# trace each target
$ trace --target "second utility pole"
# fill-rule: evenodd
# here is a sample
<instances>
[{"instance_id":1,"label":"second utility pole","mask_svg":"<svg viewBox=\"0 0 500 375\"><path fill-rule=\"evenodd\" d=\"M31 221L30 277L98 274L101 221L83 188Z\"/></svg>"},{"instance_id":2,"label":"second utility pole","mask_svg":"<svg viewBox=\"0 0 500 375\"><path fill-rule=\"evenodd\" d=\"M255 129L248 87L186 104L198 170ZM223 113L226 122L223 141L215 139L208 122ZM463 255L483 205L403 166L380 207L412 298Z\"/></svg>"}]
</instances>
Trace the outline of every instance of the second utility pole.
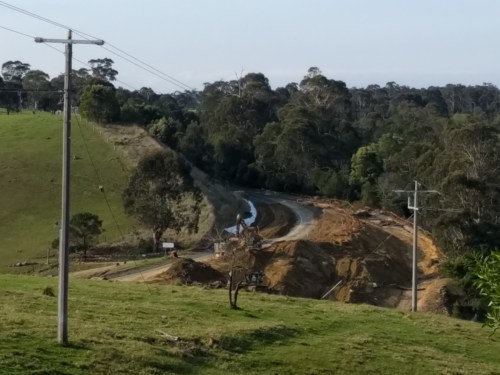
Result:
<instances>
[{"instance_id":1,"label":"second utility pole","mask_svg":"<svg viewBox=\"0 0 500 375\"><path fill-rule=\"evenodd\" d=\"M72 30L68 30L68 39L64 40L60 39L55 39L35 38L35 42L40 43L61 43L65 44L65 65L64 98L63 131L62 172L62 205L61 212L59 246L59 280L58 303L58 342L65 345L68 343L68 289L69 267L69 229L70 207L70 173L71 151L71 82L72 60L72 44L93 44L102 45L105 43L101 40L72 40Z\"/></svg>"},{"instance_id":2,"label":"second utility pole","mask_svg":"<svg viewBox=\"0 0 500 375\"><path fill-rule=\"evenodd\" d=\"M412 311L417 311L417 260L418 256L417 252L418 248L418 183L416 180L415 182L414 198L413 207L411 206L410 197L408 197L408 208L413 210L414 214L413 231L413 241L412 264Z\"/></svg>"},{"instance_id":3,"label":"second utility pole","mask_svg":"<svg viewBox=\"0 0 500 375\"><path fill-rule=\"evenodd\" d=\"M413 207L411 204L411 199L408 195L408 209L413 210L413 214L414 218L413 223L413 240L412 263L412 300L411 311L417 311L417 285L418 287L417 279L418 247L418 213L419 209L418 204L418 193L439 193L435 190L419 190L419 184L416 180L414 190L394 190L394 192L399 193L413 193Z\"/></svg>"}]
</instances>

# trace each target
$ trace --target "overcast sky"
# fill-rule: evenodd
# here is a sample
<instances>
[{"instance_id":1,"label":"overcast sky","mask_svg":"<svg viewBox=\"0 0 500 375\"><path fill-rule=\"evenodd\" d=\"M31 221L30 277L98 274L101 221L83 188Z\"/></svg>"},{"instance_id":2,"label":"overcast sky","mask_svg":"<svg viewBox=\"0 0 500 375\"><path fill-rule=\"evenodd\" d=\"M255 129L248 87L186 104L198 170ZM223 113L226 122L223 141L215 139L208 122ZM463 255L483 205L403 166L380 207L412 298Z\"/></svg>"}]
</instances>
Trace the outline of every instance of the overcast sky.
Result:
<instances>
[{"instance_id":1,"label":"overcast sky","mask_svg":"<svg viewBox=\"0 0 500 375\"><path fill-rule=\"evenodd\" d=\"M290 82L299 82L311 66L319 67L327 77L345 81L349 87L373 84L383 85L390 81L415 87L425 87L449 83L480 84L488 81L500 87L500 1L473 0L260 0L5 0L11 4L103 39L194 88L201 89L204 82L234 79L237 73L263 72L274 88ZM0 63L10 60L21 60L54 76L65 70L63 55L25 37L0 29ZM119 72L118 79L136 88L148 86L159 92L172 92L179 88L148 73L97 46L81 45L74 47L74 57L83 61L93 58L112 57ZM0 6L0 25L31 35L52 38L65 38L64 30ZM74 68L82 67L81 63L74 62Z\"/></svg>"}]
</instances>

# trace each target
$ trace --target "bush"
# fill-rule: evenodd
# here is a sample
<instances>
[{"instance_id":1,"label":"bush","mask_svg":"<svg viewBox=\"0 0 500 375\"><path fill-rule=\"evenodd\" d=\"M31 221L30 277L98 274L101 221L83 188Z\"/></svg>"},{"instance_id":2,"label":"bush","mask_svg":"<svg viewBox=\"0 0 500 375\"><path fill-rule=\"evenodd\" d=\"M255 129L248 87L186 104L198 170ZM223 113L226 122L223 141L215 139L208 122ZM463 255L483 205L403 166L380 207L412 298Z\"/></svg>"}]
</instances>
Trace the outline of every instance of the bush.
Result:
<instances>
[{"instance_id":1,"label":"bush","mask_svg":"<svg viewBox=\"0 0 500 375\"><path fill-rule=\"evenodd\" d=\"M495 331L500 327L500 252L493 252L479 261L475 269L477 277L474 281L475 286L479 289L481 295L485 297L489 301L488 303L486 321L486 325L490 327Z\"/></svg>"}]
</instances>

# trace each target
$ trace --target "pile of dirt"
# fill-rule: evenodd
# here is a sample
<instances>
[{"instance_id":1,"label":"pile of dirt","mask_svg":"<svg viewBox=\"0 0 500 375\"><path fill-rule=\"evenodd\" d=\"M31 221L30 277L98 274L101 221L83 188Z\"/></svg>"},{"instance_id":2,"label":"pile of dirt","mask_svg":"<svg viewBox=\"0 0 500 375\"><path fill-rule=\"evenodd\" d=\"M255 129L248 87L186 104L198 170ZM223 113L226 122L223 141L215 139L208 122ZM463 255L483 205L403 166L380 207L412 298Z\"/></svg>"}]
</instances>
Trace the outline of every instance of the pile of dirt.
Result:
<instances>
[{"instance_id":1,"label":"pile of dirt","mask_svg":"<svg viewBox=\"0 0 500 375\"><path fill-rule=\"evenodd\" d=\"M411 272L412 234L404 220L400 222L389 218L373 218L370 213L360 218L344 208L324 206L323 213L307 236L307 240L277 242L262 250L239 256L237 263L246 265L247 270L264 272L266 287L274 292L290 296L314 298L321 298L333 285L342 280L341 284L333 291L329 298L350 303L366 303L388 307L407 308L406 299L411 286ZM419 235L419 266L420 278L434 280L437 274L437 259L442 255L425 232L421 231ZM446 312L441 301L443 283L426 282L421 284L422 292L419 297L421 311ZM229 260L218 259L211 261L212 267L227 273L230 264Z\"/></svg>"},{"instance_id":2,"label":"pile of dirt","mask_svg":"<svg viewBox=\"0 0 500 375\"><path fill-rule=\"evenodd\" d=\"M252 272L263 271L265 288L270 292L299 297L320 298L336 284L341 281L328 298L348 303L366 303L387 307L397 307L407 310L411 304L411 283L412 229L406 221L380 211L364 210L362 215L356 215L351 209L326 202L321 202L322 213L304 239L272 242L261 249L255 246L251 249L243 244L220 258L209 260L210 269L216 270L220 276L227 275L231 269L238 280ZM442 254L425 231L419 231L419 310L447 314L445 289L446 281L437 279L438 261ZM261 233L272 237L280 233L279 225L283 225L293 214L282 209L283 205L263 205L259 209ZM186 271L171 269L168 274L178 274ZM278 218L276 213L279 209L287 218Z\"/></svg>"},{"instance_id":3,"label":"pile of dirt","mask_svg":"<svg viewBox=\"0 0 500 375\"><path fill-rule=\"evenodd\" d=\"M216 282L225 282L225 278L224 275L207 264L195 261L192 259L186 258L188 259L181 259L176 262L166 271L157 276L152 282L157 283L170 283L191 284L195 283L208 284Z\"/></svg>"},{"instance_id":4,"label":"pile of dirt","mask_svg":"<svg viewBox=\"0 0 500 375\"><path fill-rule=\"evenodd\" d=\"M262 268L265 275L265 283L268 288L285 295L313 298L320 298L325 292L327 287L332 285L335 279L335 270L333 258L330 251L319 245L310 241L301 240L295 241L278 242L272 245L266 252L272 254L265 259L260 252L255 257L265 260Z\"/></svg>"}]
</instances>

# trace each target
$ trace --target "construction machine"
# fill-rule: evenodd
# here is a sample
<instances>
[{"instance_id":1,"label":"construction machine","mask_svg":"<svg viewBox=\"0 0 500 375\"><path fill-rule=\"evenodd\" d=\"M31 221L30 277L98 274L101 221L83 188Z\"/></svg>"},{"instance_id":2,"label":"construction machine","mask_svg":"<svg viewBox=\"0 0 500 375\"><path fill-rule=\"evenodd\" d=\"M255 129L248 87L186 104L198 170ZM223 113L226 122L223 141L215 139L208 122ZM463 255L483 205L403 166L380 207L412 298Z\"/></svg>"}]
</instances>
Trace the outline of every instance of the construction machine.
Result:
<instances>
[{"instance_id":1,"label":"construction machine","mask_svg":"<svg viewBox=\"0 0 500 375\"><path fill-rule=\"evenodd\" d=\"M251 226L247 225L239 213L236 218L236 234L237 238L244 240L245 245L249 247L249 250L256 250L260 249L260 245L263 238L259 235L259 228L256 226Z\"/></svg>"}]
</instances>

